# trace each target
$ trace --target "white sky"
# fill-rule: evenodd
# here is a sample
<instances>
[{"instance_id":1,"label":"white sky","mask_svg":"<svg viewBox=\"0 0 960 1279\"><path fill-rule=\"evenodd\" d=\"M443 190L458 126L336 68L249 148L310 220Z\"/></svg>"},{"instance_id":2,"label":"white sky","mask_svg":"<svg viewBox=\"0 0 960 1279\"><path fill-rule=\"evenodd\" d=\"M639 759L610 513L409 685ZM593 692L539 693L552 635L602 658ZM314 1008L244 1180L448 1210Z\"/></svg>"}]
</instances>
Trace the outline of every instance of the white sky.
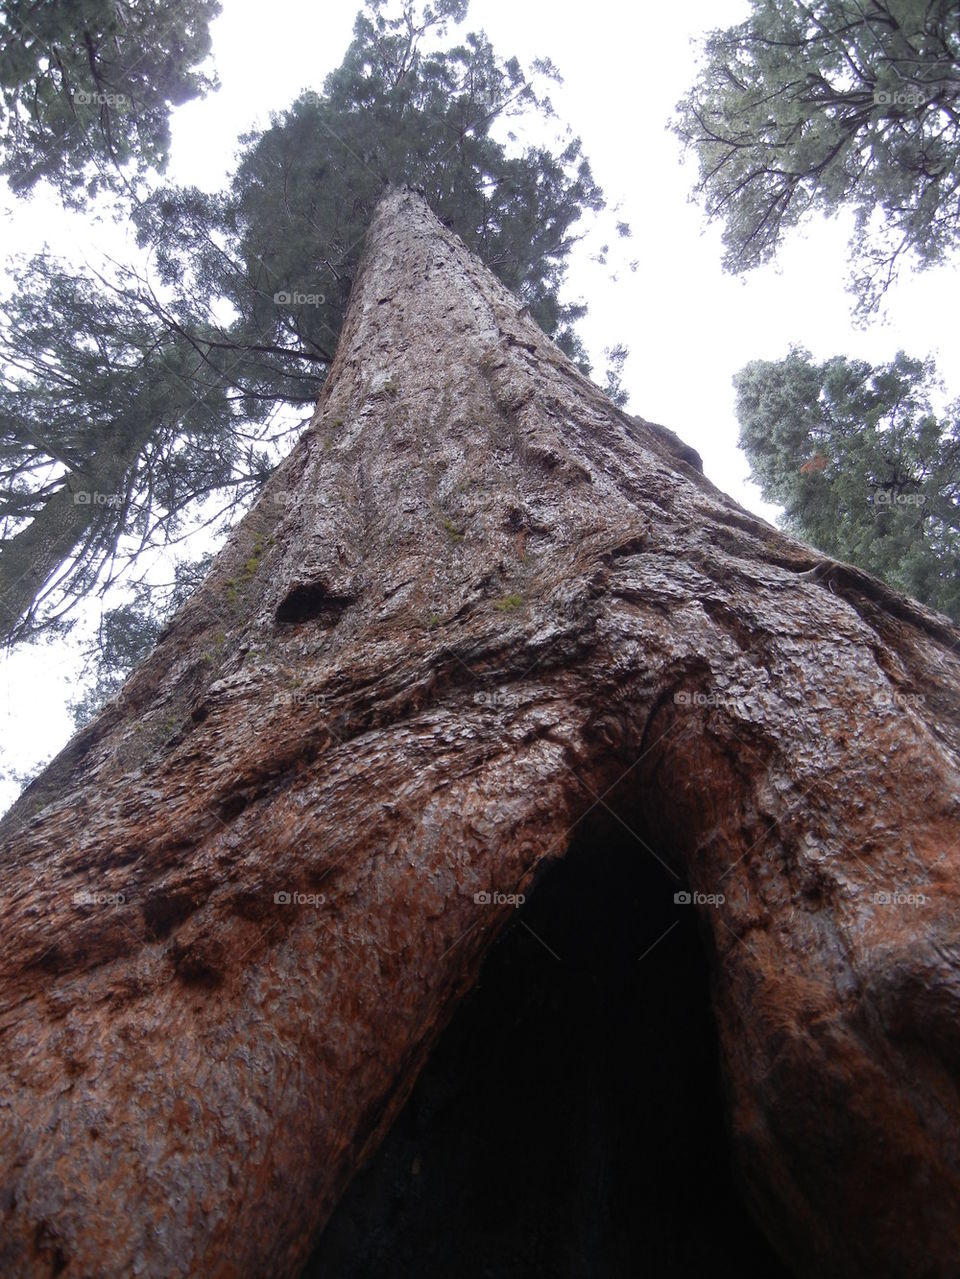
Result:
<instances>
[{"instance_id":1,"label":"white sky","mask_svg":"<svg viewBox=\"0 0 960 1279\"><path fill-rule=\"evenodd\" d=\"M886 322L863 331L852 328L846 283L847 220L816 221L790 237L774 266L737 280L721 273L720 226L705 229L699 209L686 198L695 175L693 158L681 167L678 141L664 125L695 74L692 38L743 19L747 0L689 0L682 4L625 4L623 0L593 0L587 8L543 0L472 0L466 29L484 28L500 56L516 55L526 67L537 57L549 57L563 73L565 84L550 93L559 117L581 137L596 179L633 232L632 240L609 242L640 262L636 273L596 266L585 246L570 269L568 297L585 299L591 311L580 328L600 378L603 348L623 341L631 347L623 381L632 396L627 410L666 425L699 450L708 476L743 504L773 518L746 479L750 469L738 448L731 377L748 359L781 359L791 342L802 343L819 359L844 353L880 363L902 348L913 356L933 355L950 392L960 393L960 350L956 341L955 273L945 267L904 281L890 294ZM239 134L267 123L271 110L283 110L305 87L320 91L325 75L342 61L360 0L270 0L223 0L224 13L213 26L214 63L222 85L218 93L179 109L174 117L170 180L217 190L229 174ZM76 648L63 643L38 646L0 659L0 765L27 771L63 747L73 728L64 703L78 692ZM64 213L47 197L19 203L0 193L0 246L4 253L40 250L45 240L53 252L81 253L94 263L103 249L118 255L119 227ZM0 774L0 809L11 803L19 787Z\"/></svg>"}]
</instances>

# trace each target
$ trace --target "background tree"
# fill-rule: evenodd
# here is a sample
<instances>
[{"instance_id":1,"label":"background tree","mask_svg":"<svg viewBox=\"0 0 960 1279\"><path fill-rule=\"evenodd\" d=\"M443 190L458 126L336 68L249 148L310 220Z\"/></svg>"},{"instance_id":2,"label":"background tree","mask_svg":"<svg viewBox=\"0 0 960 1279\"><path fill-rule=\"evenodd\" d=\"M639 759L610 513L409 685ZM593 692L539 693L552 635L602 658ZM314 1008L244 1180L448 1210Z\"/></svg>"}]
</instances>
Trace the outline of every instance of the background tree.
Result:
<instances>
[{"instance_id":1,"label":"background tree","mask_svg":"<svg viewBox=\"0 0 960 1279\"><path fill-rule=\"evenodd\" d=\"M200 584L208 571L213 558L211 551L195 560L175 565L172 579L165 583L138 584L134 589L132 602L112 608L103 615L95 637L85 653L87 684L70 705L77 727L84 725L107 700L120 694L124 680L131 669L144 660L159 640L162 633L162 618L171 616Z\"/></svg>"},{"instance_id":2,"label":"background tree","mask_svg":"<svg viewBox=\"0 0 960 1279\"><path fill-rule=\"evenodd\" d=\"M93 292L90 277L74 274L67 265L44 255L17 277L2 325L3 365L0 383L0 601L3 611L0 627L12 639L35 633L34 618L47 630L63 624L73 605L99 582L106 584L150 547L167 544L182 533L189 511L214 492L228 495L224 512L255 491L272 468L264 447L257 446L238 405L223 351L203 350L172 326L162 327L152 312L127 290Z\"/></svg>"},{"instance_id":3,"label":"background tree","mask_svg":"<svg viewBox=\"0 0 960 1279\"><path fill-rule=\"evenodd\" d=\"M878 366L840 356L816 364L807 351L795 349L783 361L751 361L734 377L741 443L765 499L783 505L785 527L827 553L866 569L955 619L960 619L960 403L939 420L930 405L935 366L900 353L888 365Z\"/></svg>"},{"instance_id":4,"label":"background tree","mask_svg":"<svg viewBox=\"0 0 960 1279\"><path fill-rule=\"evenodd\" d=\"M710 218L724 221L725 267L738 273L770 260L784 233L815 208L828 215L848 206L855 210L852 286L860 315L875 309L905 258L920 268L940 263L957 244L960 227L960 5L952 0L753 0L749 18L730 29L714 31L706 40L704 64L695 85L680 103L674 129L699 160L698 193Z\"/></svg>"},{"instance_id":5,"label":"background tree","mask_svg":"<svg viewBox=\"0 0 960 1279\"><path fill-rule=\"evenodd\" d=\"M219 0L78 0L54 4L41 0L13 0L0 10L0 170L16 193L26 193L41 179L50 180L69 203L122 182L119 169L131 164L134 173L165 168L170 141L169 118L171 109L215 87L215 78L198 69L210 52L209 24L220 11Z\"/></svg>"},{"instance_id":6,"label":"background tree","mask_svg":"<svg viewBox=\"0 0 960 1279\"><path fill-rule=\"evenodd\" d=\"M625 407L629 400L629 393L622 384L622 380L624 365L629 353L629 347L625 344L619 343L611 347L604 348L604 355L607 361L605 376L604 391L616 406L620 408Z\"/></svg>"},{"instance_id":7,"label":"background tree","mask_svg":"<svg viewBox=\"0 0 960 1279\"><path fill-rule=\"evenodd\" d=\"M4 510L0 587L6 636L20 639L64 618L94 585L103 588L119 550L127 561L181 527L200 499L219 494L229 515L264 479L304 423L295 413L315 404L333 356L368 220L388 183L422 188L431 206L525 303L542 329L587 368L573 325L586 308L562 303L559 294L578 219L605 206L577 140L567 134L556 152L542 145L519 148L492 136L492 127L515 116L550 120L553 107L513 59L500 60L482 33L427 52L425 38L436 44L466 11L465 0L446 0L421 12L409 3L393 18L377 0L358 16L348 53L320 93L306 92L263 133L248 136L229 188L214 196L195 189L161 188L137 204L134 217L146 264L101 272L69 272L39 258L25 268L11 312L0 414L11 501ZM75 511L69 490L80 486L123 497L110 509ZM549 62L533 67L538 83L558 78ZM71 505L68 521L56 512Z\"/></svg>"}]
</instances>

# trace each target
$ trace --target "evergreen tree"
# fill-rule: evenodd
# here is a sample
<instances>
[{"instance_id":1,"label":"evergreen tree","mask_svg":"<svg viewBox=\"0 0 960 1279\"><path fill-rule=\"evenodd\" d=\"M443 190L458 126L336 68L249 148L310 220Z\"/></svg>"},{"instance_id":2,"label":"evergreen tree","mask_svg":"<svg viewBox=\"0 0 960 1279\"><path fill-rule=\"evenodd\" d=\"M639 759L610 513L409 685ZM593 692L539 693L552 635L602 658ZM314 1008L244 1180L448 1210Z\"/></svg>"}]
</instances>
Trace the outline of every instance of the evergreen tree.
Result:
<instances>
[{"instance_id":1,"label":"evergreen tree","mask_svg":"<svg viewBox=\"0 0 960 1279\"><path fill-rule=\"evenodd\" d=\"M909 358L901 351L891 363L879 366L838 356L818 364L803 349L793 349L783 361L751 361L734 377L741 443L765 499L783 505L785 527L830 555L865 568L932 607L960 620L960 403L939 420L929 404L936 371L932 363Z\"/></svg>"},{"instance_id":2,"label":"evergreen tree","mask_svg":"<svg viewBox=\"0 0 960 1279\"><path fill-rule=\"evenodd\" d=\"M960 239L960 204L956 194L960 155L960 4L953 0L752 0L750 17L730 29L714 31L706 41L705 60L695 85L679 104L675 130L700 161L698 193L710 218L724 221L725 267L738 273L770 260L786 231L813 209L829 214L849 205L856 212L852 285L861 317L874 309L905 259L920 268L942 263Z\"/></svg>"},{"instance_id":3,"label":"evergreen tree","mask_svg":"<svg viewBox=\"0 0 960 1279\"><path fill-rule=\"evenodd\" d=\"M11 0L0 11L0 170L16 193L27 193L40 179L54 183L65 200L74 203L102 188L123 185L122 168L131 165L133 174L165 167L170 142L169 117L171 108L204 93L216 84L212 77L197 69L210 52L209 22L220 12L219 0L71 0L67 3L44 0Z\"/></svg>"}]
</instances>

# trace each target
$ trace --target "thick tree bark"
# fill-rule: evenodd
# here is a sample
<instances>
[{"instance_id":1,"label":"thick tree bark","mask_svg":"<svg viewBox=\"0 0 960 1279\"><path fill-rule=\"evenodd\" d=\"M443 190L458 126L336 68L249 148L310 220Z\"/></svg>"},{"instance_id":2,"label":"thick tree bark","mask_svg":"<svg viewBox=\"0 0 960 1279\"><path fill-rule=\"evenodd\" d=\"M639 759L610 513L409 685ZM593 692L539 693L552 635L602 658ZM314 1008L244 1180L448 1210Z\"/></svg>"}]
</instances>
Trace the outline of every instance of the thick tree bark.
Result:
<instances>
[{"instance_id":1,"label":"thick tree bark","mask_svg":"<svg viewBox=\"0 0 960 1279\"><path fill-rule=\"evenodd\" d=\"M692 893L707 935L735 1141L760 1216L781 1252L801 1276L955 1276L960 1247L960 913L959 632L857 570L823 561L718 493L671 434L616 410L523 315L519 305L410 192L391 192L376 213L336 359L313 424L122 697L74 740L7 817L0 972L2 1269L3 1274L294 1276L348 1181L391 1124L440 1031L513 908L477 894L518 894L600 814L611 814Z\"/></svg>"}]
</instances>

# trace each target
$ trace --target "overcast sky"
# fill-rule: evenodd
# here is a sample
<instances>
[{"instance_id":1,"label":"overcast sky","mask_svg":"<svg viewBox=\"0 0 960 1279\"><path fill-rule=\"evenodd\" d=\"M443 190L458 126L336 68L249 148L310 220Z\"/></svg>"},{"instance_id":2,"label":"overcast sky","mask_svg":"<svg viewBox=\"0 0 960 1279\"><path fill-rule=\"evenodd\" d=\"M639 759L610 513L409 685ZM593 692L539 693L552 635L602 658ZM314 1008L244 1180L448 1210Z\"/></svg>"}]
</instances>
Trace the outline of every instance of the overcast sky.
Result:
<instances>
[{"instance_id":1,"label":"overcast sky","mask_svg":"<svg viewBox=\"0 0 960 1279\"><path fill-rule=\"evenodd\" d=\"M960 393L955 272L942 268L904 281L890 294L886 323L854 330L845 286L848 219L818 220L791 235L774 266L736 280L720 270L720 227L705 228L698 208L687 201L695 164L681 165L678 141L665 127L674 106L694 77L696 37L744 18L749 5L728 0L688 0L683 5L625 5L622 0L594 0L566 16L553 0L472 0L467 28L484 28L501 57L551 58L565 78L551 96L558 114L580 136L598 182L634 233L625 254L639 263L635 273L595 265L585 244L570 269L568 297L587 301L590 311L580 329L600 377L604 348L623 341L631 348L623 379L631 397L627 410L665 424L700 451L709 477L747 507L773 518L747 479L749 468L738 448L731 376L750 358L782 358L791 343L802 343L818 358L844 353L879 363L902 349L915 356L933 355L952 395ZM327 73L339 64L349 41L359 0L223 0L224 11L213 27L213 61L222 85L218 93L175 112L170 180L217 190L230 172L239 134L268 123L270 110L282 110L304 89L320 90ZM0 660L0 766L27 771L59 750L73 731L64 703L77 692L78 659L73 647L40 645ZM17 202L0 195L3 253L41 250L83 254L94 264L103 250L115 253L124 233L115 226L60 212L49 197ZM19 789L8 777L0 779L0 809L9 805Z\"/></svg>"}]
</instances>

